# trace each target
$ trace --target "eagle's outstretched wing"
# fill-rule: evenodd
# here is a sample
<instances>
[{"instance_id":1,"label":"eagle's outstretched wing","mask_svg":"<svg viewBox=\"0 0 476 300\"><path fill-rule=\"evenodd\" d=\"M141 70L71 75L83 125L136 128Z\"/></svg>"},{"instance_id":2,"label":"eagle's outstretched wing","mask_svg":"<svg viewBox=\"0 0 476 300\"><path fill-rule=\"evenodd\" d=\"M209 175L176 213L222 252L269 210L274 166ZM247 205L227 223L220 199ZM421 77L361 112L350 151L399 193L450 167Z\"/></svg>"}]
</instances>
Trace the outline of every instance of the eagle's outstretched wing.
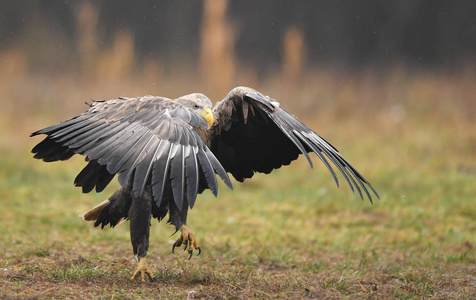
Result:
<instances>
[{"instance_id":1,"label":"eagle's outstretched wing","mask_svg":"<svg viewBox=\"0 0 476 300\"><path fill-rule=\"evenodd\" d=\"M95 187L98 192L102 191L109 183L117 172L119 175L119 181L123 186L130 176L134 174L133 190L136 195L141 195L146 185L151 184L154 199L159 207L166 183L171 185L174 199L178 208L182 208L183 200L187 199L189 206L193 206L199 189L209 188L216 196L217 192L216 173L231 187L228 176L221 165L193 128L209 126L203 118L175 101L160 97L147 96L138 98L122 98L111 100L94 102L88 111L72 119L35 132L31 136L46 134L46 138L33 148L34 157L46 161L67 160L75 154L84 155L89 163L75 179L75 184L82 187L84 192L89 192ZM203 183L199 179L204 178Z\"/></svg>"},{"instance_id":2,"label":"eagle's outstretched wing","mask_svg":"<svg viewBox=\"0 0 476 300\"><path fill-rule=\"evenodd\" d=\"M369 183L347 160L342 157L334 147L295 117L281 108L278 102L250 88L244 87L236 87L224 99L216 104L213 110L215 122L212 128L211 149L228 173L229 171L239 182L252 177L255 172L268 173L275 169L288 164L302 154L306 157L312 168L312 162L307 152L314 152L329 170L338 185L338 180L331 163L335 165L345 178L352 190L356 189L363 200L362 190L372 203L370 190L378 197L376 192Z\"/></svg>"}]
</instances>

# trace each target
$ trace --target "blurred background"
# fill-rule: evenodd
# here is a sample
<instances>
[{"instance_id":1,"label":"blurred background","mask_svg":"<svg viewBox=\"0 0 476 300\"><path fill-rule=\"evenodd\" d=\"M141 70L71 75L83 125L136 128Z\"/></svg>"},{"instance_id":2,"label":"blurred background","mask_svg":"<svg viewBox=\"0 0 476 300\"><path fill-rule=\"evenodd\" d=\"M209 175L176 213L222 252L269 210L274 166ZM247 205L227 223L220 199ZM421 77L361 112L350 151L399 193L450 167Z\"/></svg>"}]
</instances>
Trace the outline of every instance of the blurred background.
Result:
<instances>
[{"instance_id":1,"label":"blurred background","mask_svg":"<svg viewBox=\"0 0 476 300\"><path fill-rule=\"evenodd\" d=\"M417 110L425 117L428 109L444 118L459 107L463 118L473 119L475 110L473 98L475 94L474 73L476 50L476 6L472 0L453 3L446 1L273 1L139 1L24 1L2 1L0 9L0 94L2 101L1 119L16 128L43 115L53 122L84 110L84 100L151 94L173 97L196 91L205 92L214 102L222 99L231 88L238 85L247 85L259 89L285 103L292 112L309 117L324 114L374 114L386 111L398 121L410 110Z\"/></svg>"}]
</instances>

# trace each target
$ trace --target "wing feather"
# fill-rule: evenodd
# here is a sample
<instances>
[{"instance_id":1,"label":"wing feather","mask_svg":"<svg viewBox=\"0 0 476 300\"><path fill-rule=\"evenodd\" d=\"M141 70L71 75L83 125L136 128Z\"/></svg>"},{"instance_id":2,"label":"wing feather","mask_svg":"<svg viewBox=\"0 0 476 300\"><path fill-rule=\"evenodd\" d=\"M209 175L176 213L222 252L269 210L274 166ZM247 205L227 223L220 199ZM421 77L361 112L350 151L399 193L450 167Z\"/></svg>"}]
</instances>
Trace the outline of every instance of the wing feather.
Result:
<instances>
[{"instance_id":1,"label":"wing feather","mask_svg":"<svg viewBox=\"0 0 476 300\"><path fill-rule=\"evenodd\" d=\"M171 164L171 182L172 190L175 202L178 208L182 208L184 197L184 189L185 179L184 177L185 173L184 169L185 159L184 146L176 146L177 151L172 159Z\"/></svg>"},{"instance_id":2,"label":"wing feather","mask_svg":"<svg viewBox=\"0 0 476 300\"><path fill-rule=\"evenodd\" d=\"M61 122L55 125L47 127L43 129L34 132L29 136L31 137L42 134L45 134L50 135L57 131L76 123L81 120L81 116L79 116L63 122Z\"/></svg>"},{"instance_id":3,"label":"wing feather","mask_svg":"<svg viewBox=\"0 0 476 300\"><path fill-rule=\"evenodd\" d=\"M143 193L145 187L154 163L153 159L155 156L161 140L155 138L151 135L146 144L139 155L139 157L143 156L143 158L137 163L137 167L135 169L133 187L133 192L137 198Z\"/></svg>"},{"instance_id":4,"label":"wing feather","mask_svg":"<svg viewBox=\"0 0 476 300\"><path fill-rule=\"evenodd\" d=\"M68 140L75 136L76 136L97 126L97 122L96 120L84 119L80 119L77 123L73 124L72 125L57 131L49 136L54 139L55 139L59 142L64 142L62 141Z\"/></svg>"},{"instance_id":5,"label":"wing feather","mask_svg":"<svg viewBox=\"0 0 476 300\"><path fill-rule=\"evenodd\" d=\"M32 152L35 153L34 158L41 159L46 162L50 162L60 160L66 160L72 157L76 153L69 148L55 142L54 140L46 138L41 142L35 146Z\"/></svg>"},{"instance_id":6,"label":"wing feather","mask_svg":"<svg viewBox=\"0 0 476 300\"><path fill-rule=\"evenodd\" d=\"M215 121L212 132L211 150L222 164L226 171L231 173L237 180L242 181L247 178L251 178L255 172L268 173L275 169L288 164L301 154L305 156L310 166L314 167L308 152L314 152L329 171L338 187L339 183L336 173L330 163L334 164L347 182L353 192L357 191L362 200L365 194L373 202L369 189L378 197L377 193L366 179L346 160L338 153L337 149L330 144L298 119L281 108L278 102L250 88L239 87L232 90L223 100L216 104L213 110Z\"/></svg>"},{"instance_id":7,"label":"wing feather","mask_svg":"<svg viewBox=\"0 0 476 300\"><path fill-rule=\"evenodd\" d=\"M78 136L71 140L71 144L65 142L65 145L75 150L76 153L83 154L88 150L93 148L100 144L118 132L130 124L124 123L113 123L109 124L105 123L97 128L86 135Z\"/></svg>"},{"instance_id":8,"label":"wing feather","mask_svg":"<svg viewBox=\"0 0 476 300\"><path fill-rule=\"evenodd\" d=\"M153 195L157 206L160 207L163 197L164 190L165 186L165 180L168 174L170 162L170 153L172 150L172 144L165 140L156 158L153 167L151 184L152 188Z\"/></svg>"},{"instance_id":9,"label":"wing feather","mask_svg":"<svg viewBox=\"0 0 476 300\"><path fill-rule=\"evenodd\" d=\"M97 159L101 158L106 155L112 151L115 151L118 146L123 143L132 135L136 136L137 132L141 132L141 127L138 123L133 123L126 126L117 126L121 128L119 131L115 128L110 131L112 132L105 133L95 141L89 145L87 149L83 152L85 155L92 159Z\"/></svg>"},{"instance_id":10,"label":"wing feather","mask_svg":"<svg viewBox=\"0 0 476 300\"><path fill-rule=\"evenodd\" d=\"M213 194L217 195L217 184L215 172L230 186L229 179L225 171L196 130L201 127L208 128L208 123L201 117L190 110L179 101L158 97L147 96L140 98L123 98L94 102L86 112L70 120L36 131L32 135L47 134L46 138L32 149L36 158L51 161L69 158L75 154L81 154L86 156L88 163L75 179L75 186L81 186L84 192L88 192L95 188L98 192L103 190L118 172L120 185L125 185L129 178L133 178L132 189L135 196L141 195L148 184L152 187L152 193L156 204L160 206L166 187L173 193L166 197L173 197L176 204L181 209L185 198L191 208L194 204L199 190L203 191L202 185L211 186ZM205 177L202 184L201 176Z\"/></svg>"},{"instance_id":11,"label":"wing feather","mask_svg":"<svg viewBox=\"0 0 476 300\"><path fill-rule=\"evenodd\" d=\"M145 186L147 179L148 175L149 175L151 155L153 151L152 149L156 141L153 136L149 136L145 145L141 150L134 163L131 169L130 173L134 172L134 182L132 186L132 191L135 197L139 197L142 193L144 191L143 187Z\"/></svg>"},{"instance_id":12,"label":"wing feather","mask_svg":"<svg viewBox=\"0 0 476 300\"><path fill-rule=\"evenodd\" d=\"M321 154L321 151L318 146L312 143L312 141L305 136L298 131L293 131L294 136L295 135L313 151L324 164L333 177L335 181L337 186L339 186L339 182L335 172L334 171L332 167L327 160L324 155Z\"/></svg>"},{"instance_id":13,"label":"wing feather","mask_svg":"<svg viewBox=\"0 0 476 300\"><path fill-rule=\"evenodd\" d=\"M198 163L196 155L196 147L188 146L190 147L186 147L186 155L185 153L186 159L186 184L187 200L191 208L193 208L198 192L199 178L199 174Z\"/></svg>"},{"instance_id":14,"label":"wing feather","mask_svg":"<svg viewBox=\"0 0 476 300\"><path fill-rule=\"evenodd\" d=\"M141 148L145 142L145 138L147 131L142 129L142 133L137 134L137 137L134 139L130 138L107 157L109 159L104 161L105 164L107 160L107 167L109 172L114 173L121 172L128 169L127 162L132 160L131 157L138 152L136 150Z\"/></svg>"},{"instance_id":15,"label":"wing feather","mask_svg":"<svg viewBox=\"0 0 476 300\"><path fill-rule=\"evenodd\" d=\"M198 160L199 161L204 175L207 183L207 187L211 190L215 197L217 196L218 189L217 185L217 181L213 167L211 163L208 158L208 157L203 149L199 149L197 154Z\"/></svg>"},{"instance_id":16,"label":"wing feather","mask_svg":"<svg viewBox=\"0 0 476 300\"><path fill-rule=\"evenodd\" d=\"M204 152L209 162L210 162L215 173L219 175L219 176L227 186L228 187L232 190L233 189L232 184L224 168L223 167L211 151L207 148L205 148Z\"/></svg>"}]
</instances>

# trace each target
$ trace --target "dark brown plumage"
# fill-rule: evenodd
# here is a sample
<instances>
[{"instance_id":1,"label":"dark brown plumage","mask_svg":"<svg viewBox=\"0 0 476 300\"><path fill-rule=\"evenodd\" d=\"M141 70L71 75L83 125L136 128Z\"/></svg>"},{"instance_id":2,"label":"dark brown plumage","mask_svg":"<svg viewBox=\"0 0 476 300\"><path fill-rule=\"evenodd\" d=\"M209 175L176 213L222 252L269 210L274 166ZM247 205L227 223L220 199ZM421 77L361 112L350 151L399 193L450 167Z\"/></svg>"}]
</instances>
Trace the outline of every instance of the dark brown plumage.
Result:
<instances>
[{"instance_id":1,"label":"dark brown plumage","mask_svg":"<svg viewBox=\"0 0 476 300\"><path fill-rule=\"evenodd\" d=\"M75 154L85 155L88 163L75 179L75 186L81 186L85 193L95 189L99 193L107 186L116 174L122 187L108 199L83 215L84 220L95 220L95 226L114 226L126 219L130 219L131 239L135 256L139 261L139 266L133 277L140 273L143 281L146 274L154 278L145 261L149 244L149 229L151 216L161 221L169 212L169 222L182 232L173 249L184 244L191 256L194 250L201 251L197 241L186 226L188 207L192 208L198 194L209 188L216 197L218 188L216 174L223 180L228 187L233 188L227 172L240 182L252 177L255 172L268 173L296 159L300 154L304 154L312 168L312 161L307 153L314 152L328 169L338 185L338 180L331 163L336 166L353 191L357 190L362 200L365 194L372 202L371 192L378 196L368 181L338 153L336 149L292 115L283 110L276 101L250 88L238 86L213 108L210 100L202 94L191 94L173 100L161 97L122 98L92 103L88 111L72 119L32 133L32 136L47 134L46 138L33 148L34 157L48 162L68 159Z\"/></svg>"}]
</instances>

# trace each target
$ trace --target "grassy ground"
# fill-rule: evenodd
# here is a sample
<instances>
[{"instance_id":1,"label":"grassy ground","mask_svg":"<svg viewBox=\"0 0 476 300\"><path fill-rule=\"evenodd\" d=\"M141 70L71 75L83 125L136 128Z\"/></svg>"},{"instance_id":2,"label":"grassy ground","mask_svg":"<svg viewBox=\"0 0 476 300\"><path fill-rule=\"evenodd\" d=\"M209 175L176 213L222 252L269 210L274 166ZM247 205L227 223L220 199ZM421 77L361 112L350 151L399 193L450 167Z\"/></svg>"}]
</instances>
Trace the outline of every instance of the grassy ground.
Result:
<instances>
[{"instance_id":1,"label":"grassy ground","mask_svg":"<svg viewBox=\"0 0 476 300\"><path fill-rule=\"evenodd\" d=\"M188 261L185 252L171 253L172 227L153 220L148 260L159 282L155 283L128 280L136 266L132 256L127 222L114 229L100 230L81 220L78 215L103 200L117 188L116 182L101 194L83 194L71 184L84 163L80 157L67 162L48 164L32 159L29 150L40 140L27 138L29 132L69 117L61 103L58 108L64 115L52 117L48 101L24 109L29 115L2 114L0 137L0 296L9 297L72 298L212 298L216 299L239 298L400 298L476 299L476 125L467 118L471 102L451 102L461 88L450 84L443 91L441 81L432 77L416 81L389 84L386 90L389 103L377 104L378 94L369 96L378 109L365 114L357 103L341 101L346 107L327 105L325 111L304 114L308 124L333 144L370 180L381 196L373 205L362 201L342 182L340 189L336 188L325 168L314 159L316 167L312 171L302 159L269 175L259 175L244 184L236 184L233 193L222 186L217 200L208 192L200 196L188 219L189 226L195 233L203 249L203 254ZM358 89L366 90L365 85L349 83L335 99L365 99ZM316 98L326 101L325 92L333 93L331 87L319 91ZM266 93L273 95L271 88L264 87ZM439 100L432 103L432 95L437 95ZM412 89L409 83L421 86ZM74 114L84 110L74 108Z\"/></svg>"}]
</instances>

